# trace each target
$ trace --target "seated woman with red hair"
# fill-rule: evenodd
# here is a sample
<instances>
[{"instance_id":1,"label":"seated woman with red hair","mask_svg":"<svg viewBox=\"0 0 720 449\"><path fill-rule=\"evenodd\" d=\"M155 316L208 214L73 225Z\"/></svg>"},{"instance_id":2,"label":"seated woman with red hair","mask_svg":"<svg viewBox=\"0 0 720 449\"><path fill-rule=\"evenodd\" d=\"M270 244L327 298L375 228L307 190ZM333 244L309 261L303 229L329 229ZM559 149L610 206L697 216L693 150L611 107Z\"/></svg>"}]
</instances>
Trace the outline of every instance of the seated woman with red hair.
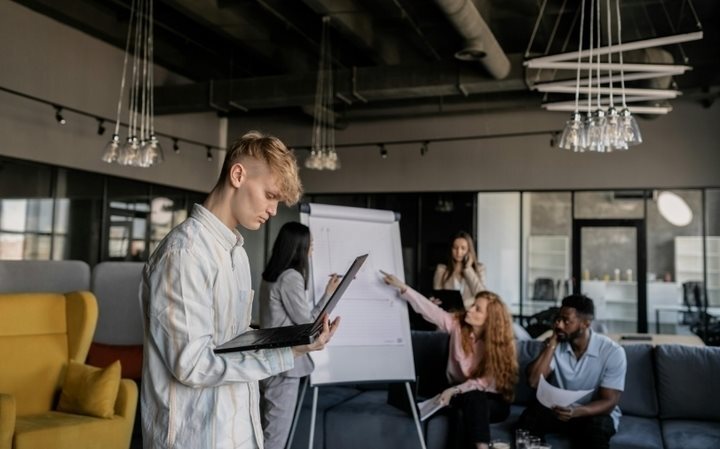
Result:
<instances>
[{"instance_id":1,"label":"seated woman with red hair","mask_svg":"<svg viewBox=\"0 0 720 449\"><path fill-rule=\"evenodd\" d=\"M476 293L474 303L464 311L449 314L391 274L383 273L385 283L399 289L400 296L428 321L436 325L439 330L450 334L448 359L446 373L449 386L440 395L438 399L442 405L449 405L462 411L465 435L477 449L488 449L490 441L490 423L503 421L508 417L518 377L518 369L511 315L499 296L486 290Z\"/></svg>"}]
</instances>

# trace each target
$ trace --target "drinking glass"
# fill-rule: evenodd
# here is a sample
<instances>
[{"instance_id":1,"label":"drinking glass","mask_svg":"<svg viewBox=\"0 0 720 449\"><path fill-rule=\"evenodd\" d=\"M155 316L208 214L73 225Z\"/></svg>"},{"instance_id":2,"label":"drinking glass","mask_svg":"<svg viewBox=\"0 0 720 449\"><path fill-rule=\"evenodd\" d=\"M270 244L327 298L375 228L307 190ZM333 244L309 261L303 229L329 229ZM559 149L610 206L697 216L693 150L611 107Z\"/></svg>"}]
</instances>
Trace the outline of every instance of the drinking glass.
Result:
<instances>
[{"instance_id":1,"label":"drinking glass","mask_svg":"<svg viewBox=\"0 0 720 449\"><path fill-rule=\"evenodd\" d=\"M516 449L528 449L528 440L530 436L529 431L522 429L518 429L515 433L515 445Z\"/></svg>"},{"instance_id":2,"label":"drinking glass","mask_svg":"<svg viewBox=\"0 0 720 449\"><path fill-rule=\"evenodd\" d=\"M538 449L542 442L541 438L533 436L529 436L527 440L526 447L528 449Z\"/></svg>"}]
</instances>

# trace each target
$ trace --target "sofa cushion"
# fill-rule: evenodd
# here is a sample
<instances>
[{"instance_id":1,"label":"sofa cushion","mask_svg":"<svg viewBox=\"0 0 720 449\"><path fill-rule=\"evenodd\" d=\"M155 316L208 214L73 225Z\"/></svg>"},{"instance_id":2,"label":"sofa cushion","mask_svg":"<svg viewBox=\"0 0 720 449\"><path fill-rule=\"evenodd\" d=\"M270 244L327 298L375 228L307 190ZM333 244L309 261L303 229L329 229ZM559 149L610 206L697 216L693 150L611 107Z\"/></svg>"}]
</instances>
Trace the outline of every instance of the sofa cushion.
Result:
<instances>
[{"instance_id":1,"label":"sofa cushion","mask_svg":"<svg viewBox=\"0 0 720 449\"><path fill-rule=\"evenodd\" d=\"M645 418L629 416L623 416L620 421L620 426L616 435L610 440L610 449L655 449L663 447L661 430L658 420L651 418ZM514 431L524 406L512 405L510 415L506 421L491 425L491 439L510 442L514 441ZM561 434L550 434L545 437L554 449L570 449L570 440Z\"/></svg>"},{"instance_id":2,"label":"sofa cushion","mask_svg":"<svg viewBox=\"0 0 720 449\"><path fill-rule=\"evenodd\" d=\"M655 349L660 417L666 419L691 419L720 421L720 384L717 380L720 372L720 348L704 347L696 347L677 345L660 345Z\"/></svg>"},{"instance_id":3,"label":"sofa cushion","mask_svg":"<svg viewBox=\"0 0 720 449\"><path fill-rule=\"evenodd\" d=\"M448 435L450 431L450 426L451 424L449 416L445 413L440 412L429 418L425 423L425 439L427 448L441 448L448 449ZM415 446L419 448L419 444Z\"/></svg>"},{"instance_id":4,"label":"sofa cushion","mask_svg":"<svg viewBox=\"0 0 720 449\"><path fill-rule=\"evenodd\" d=\"M514 442L515 429L520 416L525 407L518 405L511 405L510 409L510 413L508 417L505 421L491 424L490 433L491 431L491 440L495 441Z\"/></svg>"},{"instance_id":5,"label":"sofa cushion","mask_svg":"<svg viewBox=\"0 0 720 449\"><path fill-rule=\"evenodd\" d=\"M418 381L416 389L417 394L422 397L430 397L441 391L447 384L446 372L449 353L449 334L438 331L421 331L413 330L411 333L415 371Z\"/></svg>"},{"instance_id":6,"label":"sofa cushion","mask_svg":"<svg viewBox=\"0 0 720 449\"><path fill-rule=\"evenodd\" d=\"M121 366L119 361L116 361L106 368L98 368L71 361L68 366L57 410L102 418L111 418L114 414L114 407L117 397L120 381Z\"/></svg>"},{"instance_id":7,"label":"sofa cushion","mask_svg":"<svg viewBox=\"0 0 720 449\"><path fill-rule=\"evenodd\" d=\"M618 432L612 437L610 447L612 449L649 449L662 448L663 446L661 429L659 421L653 418L623 415L620 421Z\"/></svg>"},{"instance_id":8,"label":"sofa cushion","mask_svg":"<svg viewBox=\"0 0 720 449\"><path fill-rule=\"evenodd\" d=\"M665 420L664 420L662 422L662 432L666 449L699 449L720 448L720 423L716 421Z\"/></svg>"},{"instance_id":9,"label":"sofa cushion","mask_svg":"<svg viewBox=\"0 0 720 449\"><path fill-rule=\"evenodd\" d=\"M626 353L627 363L627 369L624 390L619 404L623 414L647 417L657 417L658 409L653 362L653 346L648 344L634 344L622 346Z\"/></svg>"},{"instance_id":10,"label":"sofa cushion","mask_svg":"<svg viewBox=\"0 0 720 449\"><path fill-rule=\"evenodd\" d=\"M527 367L531 362L535 360L542 350L543 346L543 342L534 340L516 340L519 371L519 376L517 385L515 389L515 394L514 403L522 405L526 404L535 397L535 391L529 387L526 374Z\"/></svg>"}]
</instances>

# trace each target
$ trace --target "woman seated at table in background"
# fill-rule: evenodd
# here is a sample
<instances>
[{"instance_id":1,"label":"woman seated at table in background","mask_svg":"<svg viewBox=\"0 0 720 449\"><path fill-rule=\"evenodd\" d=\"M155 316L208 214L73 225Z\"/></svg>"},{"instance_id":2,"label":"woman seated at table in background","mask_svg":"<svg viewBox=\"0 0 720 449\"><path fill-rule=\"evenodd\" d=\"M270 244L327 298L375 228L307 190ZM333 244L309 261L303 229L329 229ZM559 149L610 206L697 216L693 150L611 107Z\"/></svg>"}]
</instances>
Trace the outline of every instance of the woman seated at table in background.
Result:
<instances>
[{"instance_id":1,"label":"woman seated at table in background","mask_svg":"<svg viewBox=\"0 0 720 449\"><path fill-rule=\"evenodd\" d=\"M442 405L448 405L461 410L466 438L478 449L488 449L490 440L490 423L505 421L508 417L518 377L518 368L511 316L506 306L496 294L488 291L479 291L470 307L464 311L452 313L447 312L399 280L396 276L382 272L384 282L398 289L400 297L406 300L416 312L437 326L439 330L450 334L446 377L450 386L442 391L438 399Z\"/></svg>"},{"instance_id":2,"label":"woman seated at table in background","mask_svg":"<svg viewBox=\"0 0 720 449\"><path fill-rule=\"evenodd\" d=\"M433 289L438 290L445 289L460 290L466 310L473 305L477 293L486 290L485 283L485 266L477 260L472 237L466 232L460 231L453 238L448 257L447 264L437 264L433 280Z\"/></svg>"},{"instance_id":3,"label":"woman seated at table in background","mask_svg":"<svg viewBox=\"0 0 720 449\"><path fill-rule=\"evenodd\" d=\"M270 258L264 271L260 288L260 323L262 328L286 326L310 323L316 318L327 300L337 287L341 278L335 274L331 274L323 296L314 306L307 293L309 259L312 252L312 242L309 227L297 222L288 222L282 226L274 244ZM283 449L288 439L297 397L300 378L310 374L313 370L314 366L310 356L306 355L295 359L294 369L260 381L262 422L265 449Z\"/></svg>"}]
</instances>

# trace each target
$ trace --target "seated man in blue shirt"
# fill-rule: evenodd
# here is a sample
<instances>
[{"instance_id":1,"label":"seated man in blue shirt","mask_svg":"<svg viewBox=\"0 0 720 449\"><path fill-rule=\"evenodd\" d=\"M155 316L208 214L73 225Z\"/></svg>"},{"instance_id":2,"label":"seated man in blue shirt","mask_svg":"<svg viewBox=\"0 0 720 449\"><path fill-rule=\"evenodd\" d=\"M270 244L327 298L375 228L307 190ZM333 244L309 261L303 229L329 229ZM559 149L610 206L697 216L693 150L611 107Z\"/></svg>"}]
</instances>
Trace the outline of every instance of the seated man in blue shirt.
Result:
<instances>
[{"instance_id":1,"label":"seated man in blue shirt","mask_svg":"<svg viewBox=\"0 0 720 449\"><path fill-rule=\"evenodd\" d=\"M582 295L572 295L563 299L561 309L554 323L553 335L545 341L545 347L536 360L528 366L528 381L531 387L537 388L541 375L550 382L565 390L594 390L587 396L571 406L547 408L537 402L532 403L520 417L519 428L528 430L531 434L542 437L549 433L563 433L569 435L573 448L604 449L609 448L609 440L616 433L621 413L618 405L624 386L627 365L625 351L616 343L606 336L591 331L591 323L594 317L594 305L591 299Z\"/></svg>"}]
</instances>

